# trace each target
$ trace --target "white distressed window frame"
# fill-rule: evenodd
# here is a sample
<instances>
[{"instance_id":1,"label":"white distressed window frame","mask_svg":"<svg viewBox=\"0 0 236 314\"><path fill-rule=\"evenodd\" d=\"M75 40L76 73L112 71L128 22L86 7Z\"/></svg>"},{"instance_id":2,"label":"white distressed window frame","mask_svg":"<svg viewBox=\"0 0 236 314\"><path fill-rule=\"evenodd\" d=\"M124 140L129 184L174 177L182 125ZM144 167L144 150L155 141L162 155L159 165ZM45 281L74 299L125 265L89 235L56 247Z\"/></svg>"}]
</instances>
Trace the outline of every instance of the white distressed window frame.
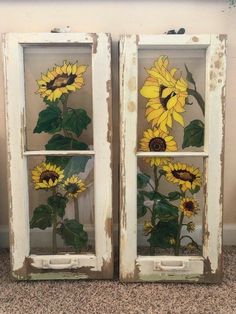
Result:
<instances>
[{"instance_id":1,"label":"white distressed window frame","mask_svg":"<svg viewBox=\"0 0 236 314\"><path fill-rule=\"evenodd\" d=\"M226 35L126 35L121 37L120 46L120 92L121 114L120 119L121 123L120 146L120 184L121 188L120 203L120 280L125 281L180 281L203 282L218 282L221 278L222 268L221 263L222 241L222 218L223 184L222 180L223 162L224 116L225 98L226 50ZM206 74L205 97L206 106L205 111L205 143L203 152L161 152L137 152L137 124L138 92L138 49L147 47L172 49L185 48L197 49L206 48ZM137 156L169 156L173 157L188 156L194 156L205 157L206 180L204 187L206 200L203 225L203 251L201 256L137 256Z\"/></svg>"},{"instance_id":2,"label":"white distressed window frame","mask_svg":"<svg viewBox=\"0 0 236 314\"><path fill-rule=\"evenodd\" d=\"M3 36L4 48L4 64L5 72L7 136L8 150L8 159L10 231L11 264L13 277L17 279L72 279L113 278L112 214L112 184L111 153L111 40L110 34L62 33L57 34L49 33L10 33ZM41 45L71 44L75 45L82 44L89 44L92 48L92 83L94 151L27 151L24 145L25 115L24 71L23 48L34 44ZM94 164L94 189L95 217L95 254L66 254L66 262L65 255L30 255L29 203L28 198L27 156L50 155L56 155L72 156L83 155L95 155Z\"/></svg>"}]
</instances>

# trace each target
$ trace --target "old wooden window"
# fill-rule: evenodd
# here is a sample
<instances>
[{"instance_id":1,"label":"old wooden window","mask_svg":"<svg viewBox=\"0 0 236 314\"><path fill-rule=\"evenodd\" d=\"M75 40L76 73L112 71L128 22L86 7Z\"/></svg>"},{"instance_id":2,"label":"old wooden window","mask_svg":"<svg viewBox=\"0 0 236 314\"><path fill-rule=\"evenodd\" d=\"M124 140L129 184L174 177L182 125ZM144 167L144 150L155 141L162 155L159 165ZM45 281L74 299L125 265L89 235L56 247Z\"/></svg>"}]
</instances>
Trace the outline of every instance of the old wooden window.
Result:
<instances>
[{"instance_id":1,"label":"old wooden window","mask_svg":"<svg viewBox=\"0 0 236 314\"><path fill-rule=\"evenodd\" d=\"M225 51L226 35L131 35L121 37L120 48L120 89L121 111L121 151L120 250L120 278L124 281L171 281L218 282L221 276L222 216L222 178L225 87L225 72L226 68Z\"/></svg>"},{"instance_id":2,"label":"old wooden window","mask_svg":"<svg viewBox=\"0 0 236 314\"><path fill-rule=\"evenodd\" d=\"M111 99L110 36L106 34L61 33L23 34L12 34L4 35L4 46L6 89L6 106L8 138L8 148L11 251L13 276L18 279L70 279L113 278L112 240L111 234L112 216L111 132Z\"/></svg>"}]
</instances>

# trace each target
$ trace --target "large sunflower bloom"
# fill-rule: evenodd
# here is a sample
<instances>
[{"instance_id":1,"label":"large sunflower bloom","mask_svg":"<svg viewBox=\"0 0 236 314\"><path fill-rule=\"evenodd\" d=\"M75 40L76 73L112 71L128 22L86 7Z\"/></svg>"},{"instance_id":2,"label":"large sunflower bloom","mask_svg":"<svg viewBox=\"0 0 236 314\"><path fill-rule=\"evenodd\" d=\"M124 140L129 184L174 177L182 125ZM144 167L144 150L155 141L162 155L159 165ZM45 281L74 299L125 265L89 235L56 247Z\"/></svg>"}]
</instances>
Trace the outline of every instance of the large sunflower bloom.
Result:
<instances>
[{"instance_id":1,"label":"large sunflower bloom","mask_svg":"<svg viewBox=\"0 0 236 314\"><path fill-rule=\"evenodd\" d=\"M61 182L64 177L64 171L59 167L55 165L48 163L43 162L37 166L32 170L32 178L34 185L35 190L42 189L49 189L56 186Z\"/></svg>"},{"instance_id":2,"label":"large sunflower bloom","mask_svg":"<svg viewBox=\"0 0 236 314\"><path fill-rule=\"evenodd\" d=\"M65 60L63 66L55 66L52 70L48 70L47 74L41 74L41 79L37 81L39 88L36 93L40 94L41 97L45 97L50 101L54 101L60 98L62 94L67 94L81 88L84 84L83 74L86 70L88 66L86 65L78 65L77 62L73 64L66 61Z\"/></svg>"},{"instance_id":3,"label":"large sunflower bloom","mask_svg":"<svg viewBox=\"0 0 236 314\"><path fill-rule=\"evenodd\" d=\"M182 213L187 217L190 218L195 215L196 215L199 210L199 206L197 202L194 198L190 198L186 197L181 200L179 208ZM195 226L192 222L188 224L187 225L187 229L190 233L191 232L195 230Z\"/></svg>"},{"instance_id":4,"label":"large sunflower bloom","mask_svg":"<svg viewBox=\"0 0 236 314\"><path fill-rule=\"evenodd\" d=\"M75 199L78 195L80 193L86 190L86 186L84 182L76 175L72 175L70 178L66 178L68 179L64 182L63 187L64 189L70 197L75 197Z\"/></svg>"},{"instance_id":5,"label":"large sunflower bloom","mask_svg":"<svg viewBox=\"0 0 236 314\"><path fill-rule=\"evenodd\" d=\"M184 163L170 163L167 165L163 166L163 170L166 172L165 176L167 180L168 181L172 183L177 183L180 187L183 192L184 192L189 189L195 190L194 189L198 186L200 187L202 183L201 180L201 174L199 168L192 166L190 166Z\"/></svg>"},{"instance_id":6,"label":"large sunflower bloom","mask_svg":"<svg viewBox=\"0 0 236 314\"><path fill-rule=\"evenodd\" d=\"M162 152L167 151L176 151L177 149L177 145L175 141L174 140L173 136L171 136L161 130L155 128L153 129L148 129L143 133L143 137L140 142L140 147L141 151ZM159 166L161 165L166 164L171 160L168 158L162 158L152 157L150 158L148 157L144 160L152 166Z\"/></svg>"},{"instance_id":7,"label":"large sunflower bloom","mask_svg":"<svg viewBox=\"0 0 236 314\"><path fill-rule=\"evenodd\" d=\"M172 126L172 118L183 126L184 126L184 121L182 115L179 113L183 113L187 96L188 96L187 90L188 86L186 81L181 76L179 79L175 79L174 76L177 70L175 67L170 70L168 70L169 61L167 56L161 56L154 62L154 66L146 72L150 75L146 80L143 86L140 91L141 95L149 99L148 104L147 102L146 117L148 122L152 121L152 125L155 125L165 132L167 132L167 126L171 128Z\"/></svg>"}]
</instances>

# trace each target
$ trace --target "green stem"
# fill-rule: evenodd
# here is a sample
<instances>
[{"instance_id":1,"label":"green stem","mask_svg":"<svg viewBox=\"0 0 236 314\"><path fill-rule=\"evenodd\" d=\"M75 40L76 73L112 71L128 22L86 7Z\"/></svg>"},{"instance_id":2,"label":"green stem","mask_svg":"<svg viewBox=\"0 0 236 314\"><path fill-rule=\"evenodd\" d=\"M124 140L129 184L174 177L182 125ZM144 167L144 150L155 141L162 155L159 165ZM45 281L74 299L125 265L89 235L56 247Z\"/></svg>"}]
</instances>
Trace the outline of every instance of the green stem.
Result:
<instances>
[{"instance_id":1,"label":"green stem","mask_svg":"<svg viewBox=\"0 0 236 314\"><path fill-rule=\"evenodd\" d=\"M179 256L180 244L180 239L182 227L183 223L184 215L182 212L181 214L178 227L178 231L176 240L175 251L175 255L178 256Z\"/></svg>"},{"instance_id":2,"label":"green stem","mask_svg":"<svg viewBox=\"0 0 236 314\"><path fill-rule=\"evenodd\" d=\"M187 235L184 236L183 235L180 239L180 243L181 241L181 240L185 238L189 238L192 242L192 244L193 242L195 246L199 251L199 247L197 243L193 240L191 236Z\"/></svg>"},{"instance_id":3,"label":"green stem","mask_svg":"<svg viewBox=\"0 0 236 314\"><path fill-rule=\"evenodd\" d=\"M154 180L155 184L154 191L157 192L158 192L159 183L158 172L157 174L158 169L157 166L154 165ZM151 211L151 222L154 227L155 224L155 220L154 211ZM150 256L156 255L155 254L155 247L151 246L150 247Z\"/></svg>"},{"instance_id":4,"label":"green stem","mask_svg":"<svg viewBox=\"0 0 236 314\"><path fill-rule=\"evenodd\" d=\"M52 216L52 228L53 226L52 235L52 248L53 254L56 254L57 252L57 237L56 239L57 233L57 224L58 226L57 219L57 214L55 208L52 208L53 211ZM56 189L54 188L52 192L53 192L53 196L57 195L56 194Z\"/></svg>"},{"instance_id":5,"label":"green stem","mask_svg":"<svg viewBox=\"0 0 236 314\"><path fill-rule=\"evenodd\" d=\"M155 254L155 247L151 246L150 247L150 256L154 256Z\"/></svg>"},{"instance_id":6,"label":"green stem","mask_svg":"<svg viewBox=\"0 0 236 314\"><path fill-rule=\"evenodd\" d=\"M204 116L205 108L205 103L202 97L197 91L197 90L192 89L188 89L187 91L189 95L193 96L197 101L197 102L201 109Z\"/></svg>"},{"instance_id":7,"label":"green stem","mask_svg":"<svg viewBox=\"0 0 236 314\"><path fill-rule=\"evenodd\" d=\"M150 182L146 183L151 187L154 192L155 190L153 186Z\"/></svg>"},{"instance_id":8,"label":"green stem","mask_svg":"<svg viewBox=\"0 0 236 314\"><path fill-rule=\"evenodd\" d=\"M159 183L158 172L157 173L158 169L156 165L154 165L154 180L155 184L154 191L157 192L158 192ZM155 220L154 211L152 211L152 215L151 220L152 224L155 225ZM155 205L155 201L154 203L153 207Z\"/></svg>"},{"instance_id":9,"label":"green stem","mask_svg":"<svg viewBox=\"0 0 236 314\"><path fill-rule=\"evenodd\" d=\"M61 99L61 101L63 108L62 107L63 111L63 117L67 114L68 110L67 104L68 100L69 94L64 95L64 98ZM67 137L70 137L71 139L70 133L66 130L63 128L64 135Z\"/></svg>"},{"instance_id":10,"label":"green stem","mask_svg":"<svg viewBox=\"0 0 236 314\"><path fill-rule=\"evenodd\" d=\"M158 169L156 165L154 165L154 173L155 187L155 191L158 192L159 182L158 175L157 170L158 172Z\"/></svg>"},{"instance_id":11,"label":"green stem","mask_svg":"<svg viewBox=\"0 0 236 314\"><path fill-rule=\"evenodd\" d=\"M79 211L78 200L76 197L74 200L74 207L75 221L76 219L79 223Z\"/></svg>"},{"instance_id":12,"label":"green stem","mask_svg":"<svg viewBox=\"0 0 236 314\"><path fill-rule=\"evenodd\" d=\"M56 230L57 232L56 228L57 230L57 217L55 213L53 215L53 226L52 241L52 248L53 254L56 254L57 252L57 241L56 237L57 233Z\"/></svg>"}]
</instances>

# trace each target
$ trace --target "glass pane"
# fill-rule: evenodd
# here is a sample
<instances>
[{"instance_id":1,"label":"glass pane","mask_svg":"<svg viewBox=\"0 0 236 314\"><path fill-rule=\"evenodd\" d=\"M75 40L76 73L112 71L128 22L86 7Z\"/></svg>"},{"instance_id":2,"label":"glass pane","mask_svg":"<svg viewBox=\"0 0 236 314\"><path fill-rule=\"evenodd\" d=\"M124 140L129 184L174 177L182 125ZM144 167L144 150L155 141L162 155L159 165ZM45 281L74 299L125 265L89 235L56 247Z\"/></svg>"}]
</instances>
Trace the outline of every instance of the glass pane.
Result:
<instances>
[{"instance_id":1,"label":"glass pane","mask_svg":"<svg viewBox=\"0 0 236 314\"><path fill-rule=\"evenodd\" d=\"M92 149L93 141L92 106L92 78L91 45L75 46L61 46L32 46L24 48L25 91L26 107L26 150L83 150Z\"/></svg>"},{"instance_id":2,"label":"glass pane","mask_svg":"<svg viewBox=\"0 0 236 314\"><path fill-rule=\"evenodd\" d=\"M138 53L138 82L139 86L138 101L138 150L143 151L203 151L204 141L204 114L205 104L204 100L205 94L205 50L201 49L140 49ZM149 141L143 140L148 137Z\"/></svg>"},{"instance_id":3,"label":"glass pane","mask_svg":"<svg viewBox=\"0 0 236 314\"><path fill-rule=\"evenodd\" d=\"M37 156L28 158L29 194L30 237L30 243L31 253L36 254L57 254L69 252L76 253L95 252L94 242L95 237L94 228L94 158L86 156L63 157L57 156L49 157Z\"/></svg>"},{"instance_id":4,"label":"glass pane","mask_svg":"<svg viewBox=\"0 0 236 314\"><path fill-rule=\"evenodd\" d=\"M137 198L138 236L138 255L201 255L202 245L202 239L203 215L205 203L204 190L205 174L205 159L201 157L182 157L169 159L165 158L138 158L138 170L137 181L138 185ZM155 162L153 166L149 165Z\"/></svg>"}]
</instances>

